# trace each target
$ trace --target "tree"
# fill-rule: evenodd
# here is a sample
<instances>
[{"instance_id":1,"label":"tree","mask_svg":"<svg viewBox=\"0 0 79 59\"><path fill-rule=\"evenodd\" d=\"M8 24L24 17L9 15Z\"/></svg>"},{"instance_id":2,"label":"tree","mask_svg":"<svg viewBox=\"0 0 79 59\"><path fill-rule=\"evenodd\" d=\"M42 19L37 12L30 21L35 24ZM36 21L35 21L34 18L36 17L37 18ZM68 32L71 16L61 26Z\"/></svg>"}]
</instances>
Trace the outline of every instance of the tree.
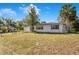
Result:
<instances>
[{"instance_id":1,"label":"tree","mask_svg":"<svg viewBox=\"0 0 79 59\"><path fill-rule=\"evenodd\" d=\"M61 19L61 23L66 25L66 29L67 31L71 31L71 28L72 30L74 25L73 22L75 21L76 15L76 7L75 7L70 4L66 4L62 6L64 7L61 8L60 15Z\"/></svg>"},{"instance_id":2,"label":"tree","mask_svg":"<svg viewBox=\"0 0 79 59\"><path fill-rule=\"evenodd\" d=\"M23 25L24 27L23 22L24 21L18 21L19 29L22 30L23 30Z\"/></svg>"},{"instance_id":3,"label":"tree","mask_svg":"<svg viewBox=\"0 0 79 59\"><path fill-rule=\"evenodd\" d=\"M3 26L4 23L3 22L1 18L0 20L0 27Z\"/></svg>"},{"instance_id":4,"label":"tree","mask_svg":"<svg viewBox=\"0 0 79 59\"><path fill-rule=\"evenodd\" d=\"M37 7L31 4L28 9L29 16L28 14L29 18L29 20L27 17L27 23L31 25L32 29L33 32L34 30L34 24L35 26L38 22L39 23L38 13L37 8Z\"/></svg>"},{"instance_id":5,"label":"tree","mask_svg":"<svg viewBox=\"0 0 79 59\"><path fill-rule=\"evenodd\" d=\"M75 21L74 22L74 27L76 31L79 31L79 17L77 16Z\"/></svg>"},{"instance_id":6,"label":"tree","mask_svg":"<svg viewBox=\"0 0 79 59\"><path fill-rule=\"evenodd\" d=\"M0 30L2 30L2 32L7 32L8 30L7 29L6 22L5 18L1 17L0 20Z\"/></svg>"},{"instance_id":7,"label":"tree","mask_svg":"<svg viewBox=\"0 0 79 59\"><path fill-rule=\"evenodd\" d=\"M32 25L32 20L29 16L28 14L23 20L24 23L24 27L26 25L30 25L28 26Z\"/></svg>"}]
</instances>

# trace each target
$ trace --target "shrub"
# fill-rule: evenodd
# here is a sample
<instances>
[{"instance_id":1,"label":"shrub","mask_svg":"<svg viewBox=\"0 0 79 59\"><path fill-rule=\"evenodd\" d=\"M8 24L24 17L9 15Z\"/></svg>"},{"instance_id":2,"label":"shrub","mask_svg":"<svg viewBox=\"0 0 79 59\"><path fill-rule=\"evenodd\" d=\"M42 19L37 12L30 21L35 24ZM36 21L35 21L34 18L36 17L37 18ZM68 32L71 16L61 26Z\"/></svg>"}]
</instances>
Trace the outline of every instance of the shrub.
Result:
<instances>
[{"instance_id":1,"label":"shrub","mask_svg":"<svg viewBox=\"0 0 79 59\"><path fill-rule=\"evenodd\" d=\"M4 27L1 27L1 29L3 33L8 32L8 28L6 26L2 26Z\"/></svg>"}]
</instances>

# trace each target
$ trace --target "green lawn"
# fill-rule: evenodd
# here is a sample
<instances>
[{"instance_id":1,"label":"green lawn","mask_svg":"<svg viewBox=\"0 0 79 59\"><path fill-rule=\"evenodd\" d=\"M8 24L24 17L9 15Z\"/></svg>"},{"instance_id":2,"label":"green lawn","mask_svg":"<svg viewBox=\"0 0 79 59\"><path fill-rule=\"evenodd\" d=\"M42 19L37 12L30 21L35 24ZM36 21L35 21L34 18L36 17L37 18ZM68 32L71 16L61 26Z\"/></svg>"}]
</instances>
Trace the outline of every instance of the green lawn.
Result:
<instances>
[{"instance_id":1,"label":"green lawn","mask_svg":"<svg viewBox=\"0 0 79 59\"><path fill-rule=\"evenodd\" d=\"M31 33L17 32L13 33L6 33L1 35L0 33L0 54L15 54L13 55L18 54L24 54L22 55L27 54L31 54L29 55L33 54L32 55L40 54L44 55L43 54L45 55L48 54L46 55L51 54L58 54L56 55L65 54L79 54L79 34L45 34Z\"/></svg>"}]
</instances>

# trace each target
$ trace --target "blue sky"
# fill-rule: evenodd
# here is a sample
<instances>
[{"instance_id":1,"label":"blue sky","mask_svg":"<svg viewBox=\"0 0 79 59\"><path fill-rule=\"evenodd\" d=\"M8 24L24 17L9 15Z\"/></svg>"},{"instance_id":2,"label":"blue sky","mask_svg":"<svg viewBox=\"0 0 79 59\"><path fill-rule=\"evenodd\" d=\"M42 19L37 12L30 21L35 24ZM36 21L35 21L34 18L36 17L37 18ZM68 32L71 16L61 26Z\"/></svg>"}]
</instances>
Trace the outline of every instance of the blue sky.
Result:
<instances>
[{"instance_id":1,"label":"blue sky","mask_svg":"<svg viewBox=\"0 0 79 59\"><path fill-rule=\"evenodd\" d=\"M37 7L38 10L39 8L39 15L40 13L39 17L41 21L52 22L57 22L57 18L59 14L60 10L63 5L63 3L3 3L1 4L0 5L0 17L5 17L9 18L9 17L14 19L17 20L22 20L27 14L27 10L26 10L28 6L30 6L32 4ZM75 3L77 4L73 3L75 4L71 4L76 7L78 17L79 15L79 4Z\"/></svg>"}]
</instances>

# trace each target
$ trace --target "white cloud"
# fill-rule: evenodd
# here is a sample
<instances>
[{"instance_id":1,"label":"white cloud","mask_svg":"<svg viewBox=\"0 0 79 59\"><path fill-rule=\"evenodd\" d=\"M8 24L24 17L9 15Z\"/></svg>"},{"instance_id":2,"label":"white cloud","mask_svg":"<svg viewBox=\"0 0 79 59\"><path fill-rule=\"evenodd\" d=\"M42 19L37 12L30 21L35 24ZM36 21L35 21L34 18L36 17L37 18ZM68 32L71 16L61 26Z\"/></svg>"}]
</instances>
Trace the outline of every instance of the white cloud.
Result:
<instances>
[{"instance_id":1,"label":"white cloud","mask_svg":"<svg viewBox=\"0 0 79 59\"><path fill-rule=\"evenodd\" d=\"M32 4L28 5L30 6L24 7L20 7L18 8L24 11L24 13L32 12L30 11L31 10L29 9L34 7L36 11L36 14L39 14L40 9L38 8L36 8L38 7Z\"/></svg>"},{"instance_id":2,"label":"white cloud","mask_svg":"<svg viewBox=\"0 0 79 59\"><path fill-rule=\"evenodd\" d=\"M23 10L24 13L27 13L27 7L19 7L20 10Z\"/></svg>"},{"instance_id":3,"label":"white cloud","mask_svg":"<svg viewBox=\"0 0 79 59\"><path fill-rule=\"evenodd\" d=\"M0 16L8 15L11 16L16 15L16 12L13 10L9 8L3 8L5 9L0 9Z\"/></svg>"}]
</instances>

